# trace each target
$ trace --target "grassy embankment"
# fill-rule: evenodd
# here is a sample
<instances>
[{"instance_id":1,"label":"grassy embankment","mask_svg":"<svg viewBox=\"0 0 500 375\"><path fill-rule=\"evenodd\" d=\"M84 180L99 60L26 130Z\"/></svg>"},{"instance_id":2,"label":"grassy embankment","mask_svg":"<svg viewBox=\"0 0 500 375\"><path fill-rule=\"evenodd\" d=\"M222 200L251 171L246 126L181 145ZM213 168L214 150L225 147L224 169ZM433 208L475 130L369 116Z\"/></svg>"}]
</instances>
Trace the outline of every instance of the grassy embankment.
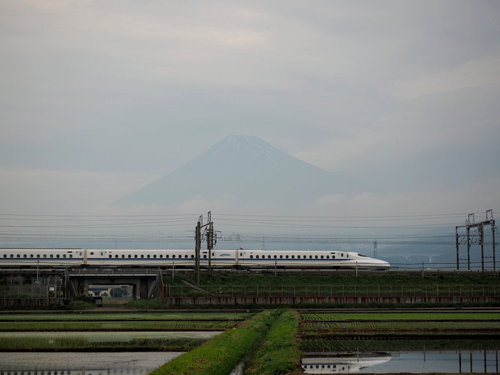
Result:
<instances>
[{"instance_id":1,"label":"grassy embankment","mask_svg":"<svg viewBox=\"0 0 500 375\"><path fill-rule=\"evenodd\" d=\"M298 314L293 311L286 311L282 313L268 310L241 324L237 329L225 332L202 345L154 371L150 375L188 374L199 375L212 375L228 374L239 363L247 361L245 375L267 375L299 373L301 371L300 364L301 355L296 337L298 329Z\"/></svg>"},{"instance_id":2,"label":"grassy embankment","mask_svg":"<svg viewBox=\"0 0 500 375\"><path fill-rule=\"evenodd\" d=\"M290 372L294 372L300 369L301 351L299 350L297 338L299 318L297 312L289 310L282 313L272 326L259 348L247 365L245 375L266 375L285 374Z\"/></svg>"},{"instance_id":3,"label":"grassy embankment","mask_svg":"<svg viewBox=\"0 0 500 375\"><path fill-rule=\"evenodd\" d=\"M242 360L247 353L251 353L259 342L269 329L276 318L277 312L268 310L258 314L252 318L240 324L236 329L226 331L198 347L166 364L150 373L150 375L179 375L183 374L196 375L212 375L229 374L232 369Z\"/></svg>"}]
</instances>

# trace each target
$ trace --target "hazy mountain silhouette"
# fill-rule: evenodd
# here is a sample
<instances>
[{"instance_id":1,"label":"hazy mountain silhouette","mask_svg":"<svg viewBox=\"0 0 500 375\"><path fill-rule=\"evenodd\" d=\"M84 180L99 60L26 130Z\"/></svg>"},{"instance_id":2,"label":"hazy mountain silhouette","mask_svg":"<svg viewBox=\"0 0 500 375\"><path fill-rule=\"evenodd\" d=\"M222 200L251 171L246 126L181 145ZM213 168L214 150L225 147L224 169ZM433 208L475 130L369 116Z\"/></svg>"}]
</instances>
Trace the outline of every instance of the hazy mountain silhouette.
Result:
<instances>
[{"instance_id":1,"label":"hazy mountain silhouette","mask_svg":"<svg viewBox=\"0 0 500 375\"><path fill-rule=\"evenodd\" d=\"M280 204L304 203L311 202L325 195L339 193L355 193L369 190L366 186L356 179L343 172L329 172L284 153L258 137L252 136L232 136L225 138L178 169L141 189L126 196L116 203L120 206L177 204L194 198L213 199L234 199L248 203L254 202Z\"/></svg>"}]
</instances>

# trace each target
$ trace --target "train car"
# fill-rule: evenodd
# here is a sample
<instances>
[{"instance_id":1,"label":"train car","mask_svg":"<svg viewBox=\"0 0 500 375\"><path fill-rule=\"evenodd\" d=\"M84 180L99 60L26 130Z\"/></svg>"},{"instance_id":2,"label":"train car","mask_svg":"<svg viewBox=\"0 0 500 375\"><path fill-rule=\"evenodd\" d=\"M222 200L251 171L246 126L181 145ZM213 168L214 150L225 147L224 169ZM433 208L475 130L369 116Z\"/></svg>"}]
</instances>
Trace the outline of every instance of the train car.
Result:
<instances>
[{"instance_id":1,"label":"train car","mask_svg":"<svg viewBox=\"0 0 500 375\"><path fill-rule=\"evenodd\" d=\"M5 267L50 267L55 267L78 266L85 263L86 253L86 249L70 248L44 249L38 248L17 248L15 249L0 249L0 266Z\"/></svg>"},{"instance_id":2,"label":"train car","mask_svg":"<svg viewBox=\"0 0 500 375\"><path fill-rule=\"evenodd\" d=\"M193 268L195 263L195 250L179 249L0 249L0 267L52 267L85 266L156 267L170 267ZM347 252L328 250L212 250L210 254L207 250L200 250L200 266L206 266L210 264L213 268L228 269L254 269L277 268L302 269L364 269L381 270L390 268L390 263L377 259L371 258L355 252Z\"/></svg>"}]
</instances>

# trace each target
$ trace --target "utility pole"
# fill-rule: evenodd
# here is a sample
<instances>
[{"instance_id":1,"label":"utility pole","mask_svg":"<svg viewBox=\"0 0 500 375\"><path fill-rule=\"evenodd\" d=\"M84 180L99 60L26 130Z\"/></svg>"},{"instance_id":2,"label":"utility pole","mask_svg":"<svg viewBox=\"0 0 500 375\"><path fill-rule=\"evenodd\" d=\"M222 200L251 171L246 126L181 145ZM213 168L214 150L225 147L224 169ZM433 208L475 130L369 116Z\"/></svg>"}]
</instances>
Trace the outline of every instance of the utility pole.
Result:
<instances>
[{"instance_id":1,"label":"utility pole","mask_svg":"<svg viewBox=\"0 0 500 375\"><path fill-rule=\"evenodd\" d=\"M203 215L200 215L195 229L195 269L197 281L197 286L200 287L200 255L202 235L201 230L202 228L206 228L204 234L207 241L207 249L209 254L208 261L208 269L211 273L211 259L212 251L213 247L216 242L216 236L214 230L213 222L211 216L211 210L208 213L208 222L205 224L203 224Z\"/></svg>"},{"instance_id":2,"label":"utility pole","mask_svg":"<svg viewBox=\"0 0 500 375\"><path fill-rule=\"evenodd\" d=\"M493 217L493 211L490 209L486 211L486 216L485 220L477 223L475 223L475 215L472 213L468 215L465 225L460 226L456 226L456 247L457 269L458 271L460 268L460 251L459 246L461 242L459 238L464 238L464 235L459 235L459 228L465 228L466 232L465 237L467 248L467 269L471 271L471 246L473 242L471 236L471 230L477 231L478 240L477 242L480 246L480 253L481 271L485 272L485 263L484 244L485 240L484 235L485 231L484 227L489 225L491 227L492 245L492 267L495 272L496 268L496 251L495 234L496 230L495 221Z\"/></svg>"},{"instance_id":3,"label":"utility pole","mask_svg":"<svg viewBox=\"0 0 500 375\"><path fill-rule=\"evenodd\" d=\"M200 216L198 220L197 224L195 228L195 269L197 282L197 286L199 287L200 281L200 260L201 238L201 226L202 216Z\"/></svg>"}]
</instances>

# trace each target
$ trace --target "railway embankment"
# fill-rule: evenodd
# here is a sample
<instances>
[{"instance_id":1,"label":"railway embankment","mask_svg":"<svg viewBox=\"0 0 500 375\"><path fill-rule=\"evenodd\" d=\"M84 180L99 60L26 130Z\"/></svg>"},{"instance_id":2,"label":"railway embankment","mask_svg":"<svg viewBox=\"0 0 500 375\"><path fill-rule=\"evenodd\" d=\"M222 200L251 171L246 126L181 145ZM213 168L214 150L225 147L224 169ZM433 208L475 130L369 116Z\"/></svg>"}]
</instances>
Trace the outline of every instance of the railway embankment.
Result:
<instances>
[{"instance_id":1,"label":"railway embankment","mask_svg":"<svg viewBox=\"0 0 500 375\"><path fill-rule=\"evenodd\" d=\"M182 281L193 277L187 274L173 279L165 278L165 303L170 306L257 306L269 307L283 305L300 307L321 305L333 307L344 306L372 307L411 306L500 306L500 273L468 273L446 272L420 273L412 272L386 272L380 273L372 272L360 273L348 272L312 273L295 273L278 274L220 273L202 275L199 288L191 288Z\"/></svg>"}]
</instances>

